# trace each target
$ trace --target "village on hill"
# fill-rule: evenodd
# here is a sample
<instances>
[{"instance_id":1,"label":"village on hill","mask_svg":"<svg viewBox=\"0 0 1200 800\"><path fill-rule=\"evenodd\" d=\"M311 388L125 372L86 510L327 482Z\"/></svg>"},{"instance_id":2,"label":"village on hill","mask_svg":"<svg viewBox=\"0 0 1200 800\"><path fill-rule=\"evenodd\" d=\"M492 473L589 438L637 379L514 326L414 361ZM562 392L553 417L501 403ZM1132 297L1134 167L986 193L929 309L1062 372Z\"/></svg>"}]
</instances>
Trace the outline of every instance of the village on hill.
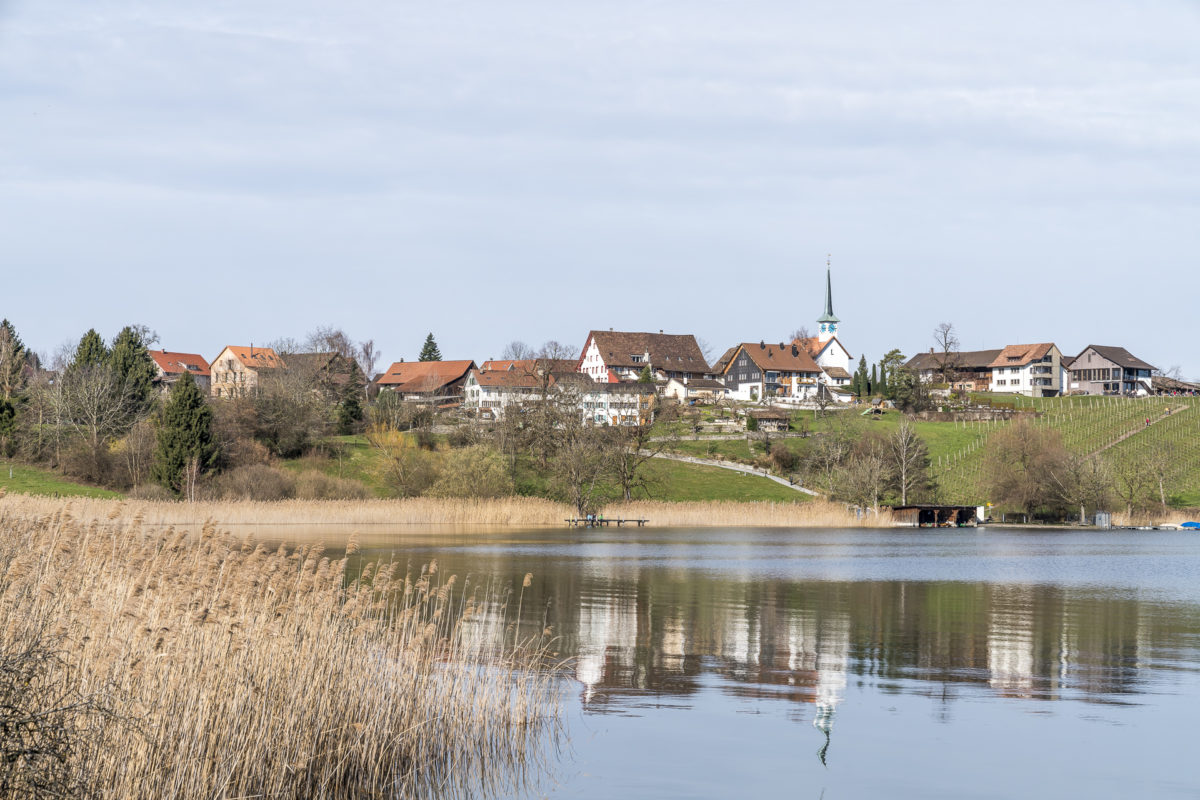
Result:
<instances>
[{"instance_id":1,"label":"village on hill","mask_svg":"<svg viewBox=\"0 0 1200 800\"><path fill-rule=\"evenodd\" d=\"M148 329L126 327L109 346L92 330L53 368L40 364L7 321L0 328L0 366L4 379L0 425L1 454L111 489L178 497L399 496L540 494L569 501L584 515L612 498L832 500L870 511L938 504L949 511L913 520L940 522L987 519L994 508L1004 518L1094 518L1100 511L1199 504L1200 455L1187 448L1167 460L1160 445L1192 438L1199 385L1166 374L1122 346L1090 344L1071 357L1050 341L962 352L953 324L943 323L932 334L937 346L908 358L894 349L875 362L854 354L834 308L832 272L827 265L823 305L813 334L803 327L783 340L747 337L713 356L694 334L593 329L574 346L550 341L537 350L512 341L499 359L445 358L430 332L416 361L397 361L378 371L374 342L355 343L340 330L319 329L304 343L227 345L214 356L153 347ZM213 441L161 465L165 421L181 385L214 420ZM371 456L353 477L331 476L318 461L351 445L335 436L355 437ZM1027 429L1039 462L1006 484L1005 438ZM310 467L300 485L282 466L297 458ZM774 482L748 488L748 476Z\"/></svg>"}]
</instances>

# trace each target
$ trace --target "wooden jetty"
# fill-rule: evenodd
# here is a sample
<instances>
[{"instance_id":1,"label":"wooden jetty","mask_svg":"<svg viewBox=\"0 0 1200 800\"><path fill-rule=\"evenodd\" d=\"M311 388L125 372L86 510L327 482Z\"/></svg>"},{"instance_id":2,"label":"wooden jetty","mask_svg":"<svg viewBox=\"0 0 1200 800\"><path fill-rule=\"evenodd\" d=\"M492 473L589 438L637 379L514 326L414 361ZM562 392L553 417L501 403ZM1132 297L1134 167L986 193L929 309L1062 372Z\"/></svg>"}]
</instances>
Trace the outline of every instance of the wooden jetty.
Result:
<instances>
[{"instance_id":1,"label":"wooden jetty","mask_svg":"<svg viewBox=\"0 0 1200 800\"><path fill-rule=\"evenodd\" d=\"M622 527L625 524L635 524L639 527L643 527L650 520L635 518L630 519L612 518L591 518L586 517L582 518L569 518L565 520L571 527L597 527L608 526L614 524L618 527Z\"/></svg>"}]
</instances>

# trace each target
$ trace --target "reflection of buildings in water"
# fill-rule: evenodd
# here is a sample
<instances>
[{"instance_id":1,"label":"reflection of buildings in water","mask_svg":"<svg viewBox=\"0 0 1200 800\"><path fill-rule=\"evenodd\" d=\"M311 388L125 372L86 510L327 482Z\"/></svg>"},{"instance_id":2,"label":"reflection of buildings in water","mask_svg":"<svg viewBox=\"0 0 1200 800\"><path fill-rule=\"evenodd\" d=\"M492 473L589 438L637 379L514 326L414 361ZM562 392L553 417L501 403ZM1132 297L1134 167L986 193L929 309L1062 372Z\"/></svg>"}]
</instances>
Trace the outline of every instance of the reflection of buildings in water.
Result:
<instances>
[{"instance_id":1,"label":"reflection of buildings in water","mask_svg":"<svg viewBox=\"0 0 1200 800\"><path fill-rule=\"evenodd\" d=\"M760 661L761 632L758 614L752 613L758 609L750 609L745 603L726 608L726 619L719 637L720 647L719 655L733 662L734 669L744 676L749 674L751 670Z\"/></svg>"},{"instance_id":2,"label":"reflection of buildings in water","mask_svg":"<svg viewBox=\"0 0 1200 800\"><path fill-rule=\"evenodd\" d=\"M586 704L595 696L597 686L603 683L606 673L615 666L633 668L638 626L636 600L634 596L601 596L581 597L578 627L578 641L576 667L576 678L585 685L583 699Z\"/></svg>"},{"instance_id":3,"label":"reflection of buildings in water","mask_svg":"<svg viewBox=\"0 0 1200 800\"><path fill-rule=\"evenodd\" d=\"M822 763L824 763L831 738L835 712L842 701L847 683L847 674L850 646L850 621L848 615L840 614L829 619L820 631L816 661L817 666L816 709L813 725L825 734L826 742L819 752Z\"/></svg>"},{"instance_id":4,"label":"reflection of buildings in water","mask_svg":"<svg viewBox=\"0 0 1200 800\"><path fill-rule=\"evenodd\" d=\"M1027 697L1033 695L1035 660L1034 642L1033 593L1030 587L998 587L993 595L988 624L988 653L989 685L1005 694Z\"/></svg>"}]
</instances>

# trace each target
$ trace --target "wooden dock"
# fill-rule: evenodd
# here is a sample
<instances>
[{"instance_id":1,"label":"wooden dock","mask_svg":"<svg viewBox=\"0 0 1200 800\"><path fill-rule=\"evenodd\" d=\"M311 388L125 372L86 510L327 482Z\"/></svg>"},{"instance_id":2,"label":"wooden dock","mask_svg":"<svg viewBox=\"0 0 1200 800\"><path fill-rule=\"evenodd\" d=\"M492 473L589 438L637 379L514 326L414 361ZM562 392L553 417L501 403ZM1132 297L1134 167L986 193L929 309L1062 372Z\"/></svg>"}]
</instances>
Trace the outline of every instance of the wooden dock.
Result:
<instances>
[{"instance_id":1,"label":"wooden dock","mask_svg":"<svg viewBox=\"0 0 1200 800\"><path fill-rule=\"evenodd\" d=\"M604 527L614 524L618 527L622 527L625 524L635 524L639 527L643 527L650 520L646 519L632 519L588 518L569 518L565 520L571 527Z\"/></svg>"}]
</instances>

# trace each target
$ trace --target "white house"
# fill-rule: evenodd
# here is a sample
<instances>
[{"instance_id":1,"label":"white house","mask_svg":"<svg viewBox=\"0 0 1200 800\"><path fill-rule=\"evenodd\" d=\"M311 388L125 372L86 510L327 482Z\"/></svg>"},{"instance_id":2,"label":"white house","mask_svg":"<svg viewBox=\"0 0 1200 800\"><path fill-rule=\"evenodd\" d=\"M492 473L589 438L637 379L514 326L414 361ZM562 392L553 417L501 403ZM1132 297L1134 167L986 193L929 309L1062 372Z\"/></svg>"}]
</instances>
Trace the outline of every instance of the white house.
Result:
<instances>
[{"instance_id":1,"label":"white house","mask_svg":"<svg viewBox=\"0 0 1200 800\"><path fill-rule=\"evenodd\" d=\"M503 418L506 409L514 405L519 405L541 397L543 382L537 375L525 371L503 369L505 370L471 370L467 376L463 386L463 408L497 419Z\"/></svg>"},{"instance_id":2,"label":"white house","mask_svg":"<svg viewBox=\"0 0 1200 800\"><path fill-rule=\"evenodd\" d=\"M743 343L736 346L724 367L722 378L732 398L752 402L771 399L803 401L813 398L818 391L822 370L805 350L798 345L760 343Z\"/></svg>"},{"instance_id":3,"label":"white house","mask_svg":"<svg viewBox=\"0 0 1200 800\"><path fill-rule=\"evenodd\" d=\"M1065 377L1067 373L1060 350L1053 342L1024 345L1007 345L991 364L992 375L991 390L998 393L1010 393L1036 397L1052 397L1061 395L1066 384Z\"/></svg>"},{"instance_id":4,"label":"white house","mask_svg":"<svg viewBox=\"0 0 1200 800\"><path fill-rule=\"evenodd\" d=\"M720 380L701 378L692 379L685 377L669 379L662 393L685 403L689 401L714 402L725 398L728 394L728 389Z\"/></svg>"},{"instance_id":5,"label":"white house","mask_svg":"<svg viewBox=\"0 0 1200 800\"><path fill-rule=\"evenodd\" d=\"M584 346L578 367L579 372L589 376L594 382L625 381L636 381L645 368L649 366L656 379L667 380L671 378L703 378L708 375L709 367L694 336L638 332L616 332L591 330Z\"/></svg>"}]
</instances>

